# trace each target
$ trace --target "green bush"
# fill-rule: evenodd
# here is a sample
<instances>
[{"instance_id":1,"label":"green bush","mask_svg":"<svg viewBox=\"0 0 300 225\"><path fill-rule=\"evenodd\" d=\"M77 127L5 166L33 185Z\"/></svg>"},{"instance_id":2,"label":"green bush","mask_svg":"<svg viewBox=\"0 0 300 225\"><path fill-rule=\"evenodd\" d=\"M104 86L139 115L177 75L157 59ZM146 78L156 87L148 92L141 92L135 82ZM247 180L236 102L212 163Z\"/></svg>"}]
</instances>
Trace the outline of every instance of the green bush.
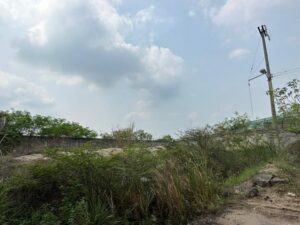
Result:
<instances>
[{"instance_id":1,"label":"green bush","mask_svg":"<svg viewBox=\"0 0 300 225\"><path fill-rule=\"evenodd\" d=\"M221 179L225 179L230 176L237 175L248 167L256 165L266 161L275 156L275 148L263 140L249 129L249 121L246 115L241 116L237 114L237 116L226 120L225 121L214 126L208 126L202 129L194 129L186 131L182 136L180 140L182 144L186 146L185 148L193 149L201 153L203 159L205 159L208 167L212 169Z\"/></svg>"},{"instance_id":2,"label":"green bush","mask_svg":"<svg viewBox=\"0 0 300 225\"><path fill-rule=\"evenodd\" d=\"M1 191L2 199L0 203L1 223L13 225L22 223L35 225L37 217L41 222L45 217L60 221L56 224L89 224L93 225L102 224L152 224L154 220L161 222L170 221L174 224L182 224L192 217L212 210L219 200L218 191L211 172L200 159L196 152L190 152L183 148L177 147L155 154L141 147L135 147L125 150L122 154L111 157L103 157L85 149L74 149L63 153L58 150L53 150L48 153L51 160L26 166L17 174L3 184Z\"/></svg>"}]
</instances>

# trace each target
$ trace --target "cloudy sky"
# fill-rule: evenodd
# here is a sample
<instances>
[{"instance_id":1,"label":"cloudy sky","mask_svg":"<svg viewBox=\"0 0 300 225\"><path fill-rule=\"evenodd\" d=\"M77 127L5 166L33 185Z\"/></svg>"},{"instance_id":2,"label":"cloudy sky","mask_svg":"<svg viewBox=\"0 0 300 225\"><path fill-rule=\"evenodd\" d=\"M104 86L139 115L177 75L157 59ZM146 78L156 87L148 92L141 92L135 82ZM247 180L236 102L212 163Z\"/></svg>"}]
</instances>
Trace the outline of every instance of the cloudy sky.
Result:
<instances>
[{"instance_id":1,"label":"cloudy sky","mask_svg":"<svg viewBox=\"0 0 300 225\"><path fill-rule=\"evenodd\" d=\"M267 24L272 41L268 43L272 73L295 69L274 79L274 86L279 87L292 78L300 78L300 0L155 0L151 1L143 0L0 0L0 105L2 110L13 108L40 114L60 117L79 122L98 131L109 131L133 122L137 128L149 131L157 137L167 133L174 134L189 128L212 124L232 115L236 111L249 114L253 118L270 116L269 100L265 93L267 89L266 78L262 77L252 82L253 105L254 109L252 114L249 101L248 78L259 74L259 69L264 67L262 49L257 27L262 24Z\"/></svg>"}]
</instances>

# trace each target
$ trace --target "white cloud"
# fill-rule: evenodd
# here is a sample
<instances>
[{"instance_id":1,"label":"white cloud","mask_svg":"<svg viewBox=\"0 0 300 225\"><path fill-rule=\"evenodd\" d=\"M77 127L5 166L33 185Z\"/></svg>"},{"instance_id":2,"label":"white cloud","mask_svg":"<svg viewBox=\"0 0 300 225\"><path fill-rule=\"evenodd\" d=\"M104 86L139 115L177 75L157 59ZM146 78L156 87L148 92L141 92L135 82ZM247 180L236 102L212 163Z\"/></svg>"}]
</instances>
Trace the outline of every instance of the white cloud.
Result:
<instances>
[{"instance_id":1,"label":"white cloud","mask_svg":"<svg viewBox=\"0 0 300 225\"><path fill-rule=\"evenodd\" d=\"M145 55L143 62L145 65L148 72L151 76L152 79L160 83L168 81L171 79L175 79L181 75L182 71L183 59L173 54L170 49L166 48L163 48L155 46L152 46L148 48L142 53Z\"/></svg>"},{"instance_id":2,"label":"white cloud","mask_svg":"<svg viewBox=\"0 0 300 225\"><path fill-rule=\"evenodd\" d=\"M154 13L153 15L155 7L152 4L151 6L145 9L143 9L137 12L134 19L136 21L134 22L140 23L144 23L149 22L153 20L154 20Z\"/></svg>"},{"instance_id":3,"label":"white cloud","mask_svg":"<svg viewBox=\"0 0 300 225\"><path fill-rule=\"evenodd\" d=\"M135 110L129 113L125 116L125 122L135 122L138 120L145 120L150 118L151 116L151 110L150 110L152 103L151 101L140 100L136 102Z\"/></svg>"},{"instance_id":4,"label":"white cloud","mask_svg":"<svg viewBox=\"0 0 300 225\"><path fill-rule=\"evenodd\" d=\"M50 81L54 82L58 85L71 86L75 86L84 83L84 79L80 76L76 75L72 76L67 76L59 74L54 73L49 71L41 71L41 80L46 82Z\"/></svg>"},{"instance_id":5,"label":"white cloud","mask_svg":"<svg viewBox=\"0 0 300 225\"><path fill-rule=\"evenodd\" d=\"M169 24L174 22L174 19L172 18L163 18L159 16L156 9L154 5L150 5L149 7L139 10L135 15L127 17L135 26L142 26L146 24L153 23L162 23Z\"/></svg>"},{"instance_id":6,"label":"white cloud","mask_svg":"<svg viewBox=\"0 0 300 225\"><path fill-rule=\"evenodd\" d=\"M5 73L0 71L0 101L2 105L6 105L9 108L22 107L26 106L27 107L41 107L48 106L52 105L54 101L52 97L51 98L46 89L27 80L18 76Z\"/></svg>"},{"instance_id":7,"label":"white cloud","mask_svg":"<svg viewBox=\"0 0 300 225\"><path fill-rule=\"evenodd\" d=\"M212 3L212 1L206 0L200 0L199 4L205 16L208 16L216 25L234 28L238 30L245 28L256 26L263 22L268 15L271 10L277 7L281 7L290 4L297 1L295 0L226 0L226 2L220 6Z\"/></svg>"},{"instance_id":8,"label":"white cloud","mask_svg":"<svg viewBox=\"0 0 300 225\"><path fill-rule=\"evenodd\" d=\"M41 46L45 44L46 44L47 38L45 32L45 25L44 23L40 23L35 26L29 29L28 30L27 37L30 43L34 45L38 45Z\"/></svg>"},{"instance_id":9,"label":"white cloud","mask_svg":"<svg viewBox=\"0 0 300 225\"><path fill-rule=\"evenodd\" d=\"M6 8L14 22L28 31L13 42L19 59L33 66L49 70L56 74L62 74L61 83L75 84L82 80L73 78L78 76L101 87L111 86L118 82L127 80L131 87L146 91L151 95L166 97L171 97L176 94L184 62L182 58L176 55L169 49L153 45L149 47L135 45L126 41L129 32L134 32L133 24L144 23L158 19L153 17L154 6L141 10L134 16L120 15L114 4L120 4L105 0L68 0L64 1L52 0L43 0L39 2L27 0L27 4L14 4L9 1L5 0ZM71 80L64 78L71 75Z\"/></svg>"},{"instance_id":10,"label":"white cloud","mask_svg":"<svg viewBox=\"0 0 300 225\"><path fill-rule=\"evenodd\" d=\"M242 48L238 48L233 50L229 53L229 58L232 59L242 59L246 57L248 54L249 56L250 50L248 49Z\"/></svg>"}]
</instances>

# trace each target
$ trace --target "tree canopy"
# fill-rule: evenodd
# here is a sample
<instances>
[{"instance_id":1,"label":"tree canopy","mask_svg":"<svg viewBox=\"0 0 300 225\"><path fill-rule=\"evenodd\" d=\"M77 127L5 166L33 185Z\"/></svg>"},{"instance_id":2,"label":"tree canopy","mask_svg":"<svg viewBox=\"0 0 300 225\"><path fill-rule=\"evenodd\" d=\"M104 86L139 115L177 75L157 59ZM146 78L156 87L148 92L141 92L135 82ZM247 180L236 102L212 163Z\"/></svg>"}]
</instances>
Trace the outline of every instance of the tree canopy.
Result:
<instances>
[{"instance_id":1,"label":"tree canopy","mask_svg":"<svg viewBox=\"0 0 300 225\"><path fill-rule=\"evenodd\" d=\"M278 111L282 118L281 120L288 125L288 130L295 133L300 133L300 80L296 79L293 79L293 80L287 83L284 87L278 88L274 90L274 94L277 105Z\"/></svg>"},{"instance_id":2,"label":"tree canopy","mask_svg":"<svg viewBox=\"0 0 300 225\"><path fill-rule=\"evenodd\" d=\"M48 116L37 115L33 116L29 112L25 111L5 111L6 117L6 122L3 130L5 134L13 136L38 136L61 137L88 138L93 138L97 137L97 133L89 128L88 127L84 127L78 123L74 122L70 122L64 119L55 118Z\"/></svg>"}]
</instances>

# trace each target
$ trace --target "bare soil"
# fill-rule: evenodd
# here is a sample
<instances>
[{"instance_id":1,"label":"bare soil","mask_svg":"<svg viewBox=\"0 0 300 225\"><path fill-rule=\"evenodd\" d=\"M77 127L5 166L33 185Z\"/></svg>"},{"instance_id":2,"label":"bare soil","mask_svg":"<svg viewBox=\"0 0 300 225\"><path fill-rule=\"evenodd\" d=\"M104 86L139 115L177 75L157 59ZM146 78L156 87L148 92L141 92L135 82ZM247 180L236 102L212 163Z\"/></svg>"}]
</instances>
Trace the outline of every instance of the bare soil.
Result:
<instances>
[{"instance_id":1,"label":"bare soil","mask_svg":"<svg viewBox=\"0 0 300 225\"><path fill-rule=\"evenodd\" d=\"M275 185L271 187L259 188L259 192L258 196L251 198L240 197L233 201L233 204L230 205L221 216L217 217L214 221L214 224L227 225L300 225L300 196L294 193L288 191L287 185ZM273 174L280 174L280 170L273 164L267 164L265 168L261 172ZM295 183L300 183L299 177L297 176L291 179L298 179Z\"/></svg>"},{"instance_id":2,"label":"bare soil","mask_svg":"<svg viewBox=\"0 0 300 225\"><path fill-rule=\"evenodd\" d=\"M300 225L300 198L292 193L287 192L283 189L274 187L269 187L260 192L259 196L249 199L243 199L236 202L225 211L221 216L217 218L215 222L218 224L227 225L296 225Z\"/></svg>"}]
</instances>

